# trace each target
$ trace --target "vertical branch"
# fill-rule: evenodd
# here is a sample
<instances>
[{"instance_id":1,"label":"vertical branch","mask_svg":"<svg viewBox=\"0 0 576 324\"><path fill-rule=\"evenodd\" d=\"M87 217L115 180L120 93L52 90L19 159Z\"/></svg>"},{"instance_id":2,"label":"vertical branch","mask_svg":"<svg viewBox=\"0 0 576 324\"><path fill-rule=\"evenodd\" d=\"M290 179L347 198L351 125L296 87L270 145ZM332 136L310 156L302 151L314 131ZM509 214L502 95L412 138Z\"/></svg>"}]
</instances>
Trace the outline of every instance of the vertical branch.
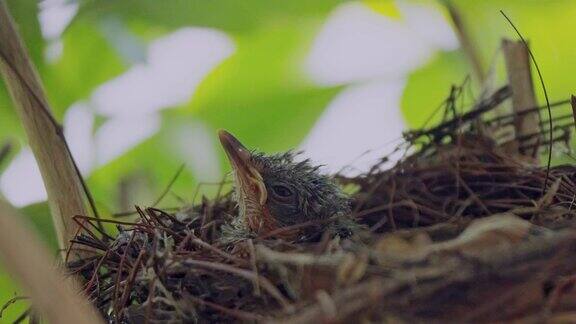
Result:
<instances>
[{"instance_id":1,"label":"vertical branch","mask_svg":"<svg viewBox=\"0 0 576 324\"><path fill-rule=\"evenodd\" d=\"M538 111L528 113L524 111L537 106L531 73L529 54L527 47L520 41L513 41L505 39L502 43L509 85L512 91L512 107L515 114L514 121L515 132L518 143L519 153L535 159L538 155L538 146L539 136L534 137L530 137L530 134L539 133L539 118ZM533 150L529 149L522 149L522 147L534 148Z\"/></svg>"},{"instance_id":2,"label":"vertical branch","mask_svg":"<svg viewBox=\"0 0 576 324\"><path fill-rule=\"evenodd\" d=\"M62 129L51 114L40 80L17 31L13 20L4 1L0 0L0 69L17 111L27 135L29 143L40 169L48 196L48 200L60 248L64 251L68 246L68 242L73 238L78 226L71 218L75 215L86 215L83 196L81 189L81 179L76 171L62 134Z\"/></svg>"},{"instance_id":3,"label":"vertical branch","mask_svg":"<svg viewBox=\"0 0 576 324\"><path fill-rule=\"evenodd\" d=\"M454 29L463 51L472 67L473 73L480 85L484 84L486 76L481 60L480 55L475 43L473 41L471 36L464 23L458 10L450 0L444 0L443 3L447 9L454 26Z\"/></svg>"},{"instance_id":4,"label":"vertical branch","mask_svg":"<svg viewBox=\"0 0 576 324\"><path fill-rule=\"evenodd\" d=\"M0 200L0 258L4 267L17 280L31 300L35 311L37 312L51 323L73 324L77 323L86 324L97 324L102 322L97 312L89 303L85 296L81 294L79 286L72 277L67 277L55 266L50 253L40 242L35 234L22 222L23 218L15 212L13 208Z\"/></svg>"}]
</instances>

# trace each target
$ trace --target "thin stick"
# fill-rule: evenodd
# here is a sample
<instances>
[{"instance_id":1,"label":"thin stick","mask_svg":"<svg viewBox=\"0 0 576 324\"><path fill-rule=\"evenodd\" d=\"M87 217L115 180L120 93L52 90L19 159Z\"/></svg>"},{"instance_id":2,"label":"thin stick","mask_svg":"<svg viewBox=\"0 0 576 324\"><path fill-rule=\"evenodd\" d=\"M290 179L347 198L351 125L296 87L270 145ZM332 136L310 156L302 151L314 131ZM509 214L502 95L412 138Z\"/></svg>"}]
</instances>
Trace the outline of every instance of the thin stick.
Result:
<instances>
[{"instance_id":1,"label":"thin stick","mask_svg":"<svg viewBox=\"0 0 576 324\"><path fill-rule=\"evenodd\" d=\"M183 171L185 167L185 164L182 164L169 182L168 184L160 195L152 205L152 207L156 207L165 197L170 191L170 190L179 177ZM126 211L122 212L119 212L114 214L115 218L116 217L130 216L136 214L136 211Z\"/></svg>"},{"instance_id":2,"label":"thin stick","mask_svg":"<svg viewBox=\"0 0 576 324\"><path fill-rule=\"evenodd\" d=\"M63 139L62 130L52 116L38 76L35 70L4 1L0 1L0 69L28 137L29 143L37 161L42 175L48 196L48 200L59 245L61 251L65 251L77 228L76 224L72 219L72 215L86 215L82 191L82 183L66 143Z\"/></svg>"},{"instance_id":3,"label":"thin stick","mask_svg":"<svg viewBox=\"0 0 576 324\"><path fill-rule=\"evenodd\" d=\"M196 237L192 235L190 242L199 246L203 248L221 256L228 260L236 263L240 265L247 265L247 261L243 259L234 256L223 251Z\"/></svg>"},{"instance_id":4,"label":"thin stick","mask_svg":"<svg viewBox=\"0 0 576 324\"><path fill-rule=\"evenodd\" d=\"M170 190L174 184L181 174L185 167L185 164L182 164L174 175L165 189L158 198L152 205L152 207L156 207L163 199Z\"/></svg>"},{"instance_id":5,"label":"thin stick","mask_svg":"<svg viewBox=\"0 0 576 324\"><path fill-rule=\"evenodd\" d=\"M539 134L539 116L538 111L528 114L522 114L522 112L537 105L531 74L529 56L527 48L521 41L513 41L505 39L502 42L502 47L504 54L509 85L512 90L512 106L514 113L514 125L517 139L521 138L526 135L536 132ZM533 158L537 158L539 146L535 144L541 139L537 136L529 139L523 143L519 140L517 144L520 153ZM531 152L527 152L521 148L526 145L535 147Z\"/></svg>"},{"instance_id":6,"label":"thin stick","mask_svg":"<svg viewBox=\"0 0 576 324\"><path fill-rule=\"evenodd\" d=\"M17 280L31 300L35 310L51 323L61 323L65 324L82 323L88 324L103 323L97 312L80 292L79 286L72 277L64 275L54 264L50 257L50 253L40 242L35 233L29 230L23 222L21 215L17 215L13 208L4 202L0 201L0 258L7 271Z\"/></svg>"},{"instance_id":7,"label":"thin stick","mask_svg":"<svg viewBox=\"0 0 576 324\"><path fill-rule=\"evenodd\" d=\"M260 296L261 294L260 286L258 281L259 275L257 262L257 258L255 248L252 239L250 239L247 241L250 253L250 262L254 273L256 278L253 282L254 286L254 293L256 296Z\"/></svg>"},{"instance_id":8,"label":"thin stick","mask_svg":"<svg viewBox=\"0 0 576 324\"><path fill-rule=\"evenodd\" d=\"M0 310L0 318L2 318L4 311L10 307L10 306L19 301L23 300L27 300L30 298L26 296L16 296L5 302L5 303Z\"/></svg>"},{"instance_id":9,"label":"thin stick","mask_svg":"<svg viewBox=\"0 0 576 324\"><path fill-rule=\"evenodd\" d=\"M235 268L231 266L225 264L206 261L198 260L186 259L183 263L212 270L221 271L237 275L251 281L257 280L260 287L264 290L278 302L286 310L292 310L293 306L267 278L258 275L251 271Z\"/></svg>"},{"instance_id":10,"label":"thin stick","mask_svg":"<svg viewBox=\"0 0 576 324\"><path fill-rule=\"evenodd\" d=\"M546 177L542 189L542 195L544 195L546 191L550 171L552 155L553 133L553 129L550 103L547 91L544 83L542 74L532 52L529 48L527 43L519 31L508 16L500 9L500 12L512 27L515 31L521 40L524 44L533 63L537 71L544 94L547 106L549 117L549 137L550 147L548 153L548 160L547 164Z\"/></svg>"}]
</instances>

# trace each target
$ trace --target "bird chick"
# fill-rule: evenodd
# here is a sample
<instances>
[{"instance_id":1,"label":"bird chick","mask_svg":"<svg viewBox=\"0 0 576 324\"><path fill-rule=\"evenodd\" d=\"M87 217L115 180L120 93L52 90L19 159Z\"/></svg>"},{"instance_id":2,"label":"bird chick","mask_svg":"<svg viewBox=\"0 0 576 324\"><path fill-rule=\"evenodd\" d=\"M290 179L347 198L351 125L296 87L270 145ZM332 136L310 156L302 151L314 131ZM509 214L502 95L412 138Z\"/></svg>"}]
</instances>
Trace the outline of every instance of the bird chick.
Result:
<instances>
[{"instance_id":1,"label":"bird chick","mask_svg":"<svg viewBox=\"0 0 576 324\"><path fill-rule=\"evenodd\" d=\"M323 220L340 215L348 215L350 211L350 200L330 178L319 173L319 167L312 166L308 160L297 162L293 161L295 153L290 152L274 155L267 155L249 150L245 147L231 134L221 129L219 133L220 141L231 164L234 176L234 187L239 210L239 220L245 224L250 231L258 236L269 234L274 231L282 234L274 235L287 239L296 239L302 234L299 230L283 231L278 229L310 221Z\"/></svg>"}]
</instances>

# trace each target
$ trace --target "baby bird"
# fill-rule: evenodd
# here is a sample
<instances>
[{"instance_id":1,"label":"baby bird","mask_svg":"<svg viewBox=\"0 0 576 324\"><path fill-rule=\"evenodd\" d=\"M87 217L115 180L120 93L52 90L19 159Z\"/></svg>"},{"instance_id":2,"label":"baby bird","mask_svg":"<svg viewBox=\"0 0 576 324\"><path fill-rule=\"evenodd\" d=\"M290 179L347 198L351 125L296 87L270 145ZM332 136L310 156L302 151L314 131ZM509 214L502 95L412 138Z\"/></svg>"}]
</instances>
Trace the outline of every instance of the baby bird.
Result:
<instances>
[{"instance_id":1,"label":"baby bird","mask_svg":"<svg viewBox=\"0 0 576 324\"><path fill-rule=\"evenodd\" d=\"M350 200L330 178L319 173L319 167L311 166L308 160L296 163L293 159L295 154L291 152L274 155L267 155L249 150L244 146L231 134L221 129L219 133L219 138L233 169L235 194L239 208L239 220L245 224L248 230L258 236L266 235L272 232L281 233L275 236L287 239L298 239L302 234L300 230L282 231L281 228L316 220L323 220L336 216L345 216L337 219L344 218L350 213ZM327 226L332 226L337 232L342 230L342 221L338 221ZM354 223L350 220L343 223Z\"/></svg>"}]
</instances>

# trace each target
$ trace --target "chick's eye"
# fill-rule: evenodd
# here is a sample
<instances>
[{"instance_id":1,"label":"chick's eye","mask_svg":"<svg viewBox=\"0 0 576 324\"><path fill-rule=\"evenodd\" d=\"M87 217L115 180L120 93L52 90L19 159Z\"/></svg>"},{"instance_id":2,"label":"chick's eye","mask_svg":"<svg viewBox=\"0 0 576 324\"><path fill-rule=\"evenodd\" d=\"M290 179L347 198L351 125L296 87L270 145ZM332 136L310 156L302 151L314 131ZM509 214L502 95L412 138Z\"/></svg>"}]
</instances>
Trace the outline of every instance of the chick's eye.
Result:
<instances>
[{"instance_id":1,"label":"chick's eye","mask_svg":"<svg viewBox=\"0 0 576 324\"><path fill-rule=\"evenodd\" d=\"M282 185L275 185L271 187L275 195L282 198L287 198L292 196L293 194L292 190L286 186Z\"/></svg>"}]
</instances>

